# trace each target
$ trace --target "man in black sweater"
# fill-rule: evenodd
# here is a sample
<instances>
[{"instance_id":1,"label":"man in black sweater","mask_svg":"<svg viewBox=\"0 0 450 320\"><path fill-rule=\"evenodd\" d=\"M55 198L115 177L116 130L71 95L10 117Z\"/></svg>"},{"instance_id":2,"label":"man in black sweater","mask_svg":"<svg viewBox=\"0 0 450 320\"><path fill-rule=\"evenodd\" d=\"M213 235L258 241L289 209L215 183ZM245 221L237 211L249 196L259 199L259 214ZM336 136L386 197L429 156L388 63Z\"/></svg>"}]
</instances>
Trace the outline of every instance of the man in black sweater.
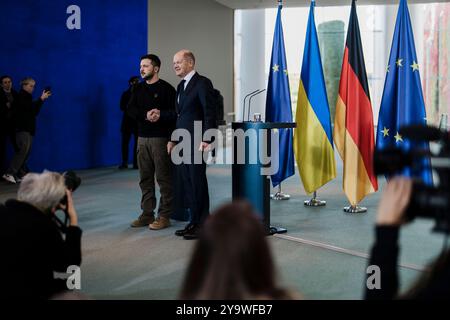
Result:
<instances>
[{"instance_id":1,"label":"man in black sweater","mask_svg":"<svg viewBox=\"0 0 450 320\"><path fill-rule=\"evenodd\" d=\"M137 153L136 155L137 147L137 125L136 121L127 114L126 110L131 97L134 86L139 83L139 77L133 75L128 82L129 86L127 90L123 92L120 101L120 108L123 113L123 116L121 126L122 142L121 140L122 163L119 167L119 169L128 169L128 158L129 142L133 134L134 139L133 152L133 169L137 169Z\"/></svg>"},{"instance_id":2,"label":"man in black sweater","mask_svg":"<svg viewBox=\"0 0 450 320\"><path fill-rule=\"evenodd\" d=\"M81 266L81 230L78 226L78 219L70 191L66 189L64 177L60 174L52 172L45 172L41 174L30 173L24 178L18 190L17 200L11 199L0 205L0 251L2 255L2 261L0 265L0 273L2 277L1 298L21 298L46 299L67 289L66 281L54 278L54 272L61 272L66 273L69 266ZM55 219L55 212L60 209L66 210L69 220L69 226L60 227ZM63 197L67 197L65 204L60 204ZM65 238L61 237L64 232Z\"/></svg>"},{"instance_id":3,"label":"man in black sweater","mask_svg":"<svg viewBox=\"0 0 450 320\"><path fill-rule=\"evenodd\" d=\"M380 288L375 287L370 289L366 282L365 298L370 300L383 299L405 298L412 299L450 299L450 251L443 252L439 257L412 288L408 290L407 294L402 296L398 296L399 280L397 267L399 252L399 244L398 246L400 227L406 222L405 211L410 201L412 190L412 180L407 178L399 177L395 177L390 180L384 188L377 215L375 234L375 243L372 249L369 265L378 267L380 272ZM370 273L368 277L373 276Z\"/></svg>"},{"instance_id":4,"label":"man in black sweater","mask_svg":"<svg viewBox=\"0 0 450 320\"><path fill-rule=\"evenodd\" d=\"M4 175L3 174L6 168L6 150L8 136L14 146L15 144L15 135L13 121L13 104L17 97L17 93L12 87L12 80L10 76L5 75L5 76L0 77L0 86L1 84L0 93L0 175Z\"/></svg>"},{"instance_id":5,"label":"man in black sweater","mask_svg":"<svg viewBox=\"0 0 450 320\"><path fill-rule=\"evenodd\" d=\"M175 121L169 119L165 121L150 122L150 110L157 109L163 111L175 112L175 89L167 82L159 78L158 74L161 66L161 61L156 55L150 54L142 57L140 64L140 74L144 81L135 86L127 109L129 115L137 121L138 127L138 137L137 158L140 177L140 186L142 193L141 206L142 212L138 219L132 222L131 227L141 227L148 226L152 231L170 227L170 216L173 210L172 171L170 158L167 152L167 144L175 126ZM155 193L155 175L160 189L160 202L157 219L155 219L156 198Z\"/></svg>"},{"instance_id":6,"label":"man in black sweater","mask_svg":"<svg viewBox=\"0 0 450 320\"><path fill-rule=\"evenodd\" d=\"M36 119L45 100L51 96L51 91L43 91L39 99L33 101L32 96L35 86L35 80L29 77L21 80L21 89L13 105L13 115L16 133L15 137L16 147L17 148L9 167L3 177L7 181L13 183L18 183L27 172L27 167L26 163L30 154L32 143L36 128Z\"/></svg>"}]
</instances>

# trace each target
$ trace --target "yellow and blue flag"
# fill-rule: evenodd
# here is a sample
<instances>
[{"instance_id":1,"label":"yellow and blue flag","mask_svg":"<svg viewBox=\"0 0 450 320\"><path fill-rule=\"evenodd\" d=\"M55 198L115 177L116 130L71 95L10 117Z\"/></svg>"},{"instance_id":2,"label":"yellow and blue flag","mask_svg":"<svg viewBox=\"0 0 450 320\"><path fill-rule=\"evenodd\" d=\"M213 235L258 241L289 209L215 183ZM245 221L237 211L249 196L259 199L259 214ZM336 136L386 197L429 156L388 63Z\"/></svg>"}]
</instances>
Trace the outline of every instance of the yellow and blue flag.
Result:
<instances>
[{"instance_id":1,"label":"yellow and blue flag","mask_svg":"<svg viewBox=\"0 0 450 320\"><path fill-rule=\"evenodd\" d=\"M278 7L272 50L271 63L269 71L269 76L266 103L266 122L292 122L292 114L290 92L284 42L283 30L281 16L282 5L280 4ZM279 169L277 173L271 176L272 183L274 187L280 184L281 182L295 173L294 161L293 144L292 129L279 129Z\"/></svg>"},{"instance_id":2,"label":"yellow and blue flag","mask_svg":"<svg viewBox=\"0 0 450 320\"><path fill-rule=\"evenodd\" d=\"M400 133L400 128L404 126L426 124L426 114L421 84L412 28L406 0L401 0L399 6L387 70L383 94L379 113L376 144L376 150L382 150L388 148L398 148L405 152L415 149L429 149L428 143L411 141L403 137ZM408 176L421 177L426 184L430 184L432 181L431 171L429 167L429 159L424 158L420 166L405 169L401 174Z\"/></svg>"},{"instance_id":3,"label":"yellow and blue flag","mask_svg":"<svg viewBox=\"0 0 450 320\"><path fill-rule=\"evenodd\" d=\"M330 114L322 66L314 17L314 12L315 2L311 1L304 51L298 95L296 118L297 127L294 132L294 146L295 154L300 174L305 190L309 193L316 191L317 189L336 177L336 169L334 153Z\"/></svg>"}]
</instances>

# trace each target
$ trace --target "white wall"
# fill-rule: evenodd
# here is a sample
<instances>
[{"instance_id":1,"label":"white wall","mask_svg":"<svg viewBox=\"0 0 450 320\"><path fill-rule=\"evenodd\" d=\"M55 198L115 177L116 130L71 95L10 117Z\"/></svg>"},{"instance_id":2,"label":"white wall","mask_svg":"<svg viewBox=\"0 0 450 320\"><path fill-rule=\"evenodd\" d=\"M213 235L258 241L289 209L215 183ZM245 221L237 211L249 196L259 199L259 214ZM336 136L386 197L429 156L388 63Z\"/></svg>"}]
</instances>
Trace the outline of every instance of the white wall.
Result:
<instances>
[{"instance_id":1,"label":"white wall","mask_svg":"<svg viewBox=\"0 0 450 320\"><path fill-rule=\"evenodd\" d=\"M162 59L162 68L159 76L176 87L180 80L175 75L172 69L173 55L179 50L185 48L191 50L196 57L196 70L201 74L206 76L212 80L214 87L221 91L224 97L225 115L233 110L233 51L234 45L233 41L234 23L233 10L214 1L208 0L148 0L148 52L157 54Z\"/></svg>"}]
</instances>

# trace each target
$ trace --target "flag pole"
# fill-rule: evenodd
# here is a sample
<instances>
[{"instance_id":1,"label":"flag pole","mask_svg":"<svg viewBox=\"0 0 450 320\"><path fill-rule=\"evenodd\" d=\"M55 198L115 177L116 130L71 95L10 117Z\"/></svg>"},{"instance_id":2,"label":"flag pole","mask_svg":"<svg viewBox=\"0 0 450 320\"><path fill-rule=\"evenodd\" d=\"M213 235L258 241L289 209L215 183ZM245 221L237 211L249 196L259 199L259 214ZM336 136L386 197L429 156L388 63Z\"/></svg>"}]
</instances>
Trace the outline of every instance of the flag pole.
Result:
<instances>
[{"instance_id":1,"label":"flag pole","mask_svg":"<svg viewBox=\"0 0 450 320\"><path fill-rule=\"evenodd\" d=\"M367 212L367 208L365 207L361 207L356 204L357 205L350 205L352 204L348 205L350 206L344 207L343 211L347 213L362 213ZM357 0L355 0L356 3Z\"/></svg>"},{"instance_id":2,"label":"flag pole","mask_svg":"<svg viewBox=\"0 0 450 320\"><path fill-rule=\"evenodd\" d=\"M444 113L442 114L441 115L440 123L439 125L439 129L444 130L442 131L447 131L448 129L448 115Z\"/></svg>"},{"instance_id":3,"label":"flag pole","mask_svg":"<svg viewBox=\"0 0 450 320\"><path fill-rule=\"evenodd\" d=\"M321 200L317 198L317 191L314 191L313 193L313 197L309 200L305 200L304 203L305 206L316 207L320 206L324 206L326 205L326 201L325 200Z\"/></svg>"},{"instance_id":4,"label":"flag pole","mask_svg":"<svg viewBox=\"0 0 450 320\"><path fill-rule=\"evenodd\" d=\"M283 193L281 187L281 182L278 186L278 192L275 193L270 196L272 200L289 200L291 195Z\"/></svg>"}]
</instances>

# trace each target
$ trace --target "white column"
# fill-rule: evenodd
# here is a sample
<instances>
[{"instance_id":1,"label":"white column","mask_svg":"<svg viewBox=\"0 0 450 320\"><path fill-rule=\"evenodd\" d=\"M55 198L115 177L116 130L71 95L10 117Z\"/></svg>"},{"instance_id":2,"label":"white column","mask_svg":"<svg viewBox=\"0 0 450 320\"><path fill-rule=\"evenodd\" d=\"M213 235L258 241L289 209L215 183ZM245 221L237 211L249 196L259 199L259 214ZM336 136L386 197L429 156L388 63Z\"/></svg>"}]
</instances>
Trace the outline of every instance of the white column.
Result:
<instances>
[{"instance_id":1,"label":"white column","mask_svg":"<svg viewBox=\"0 0 450 320\"><path fill-rule=\"evenodd\" d=\"M235 13L235 114L235 121L242 121L242 114L243 100L246 94L266 87L265 70L265 40L264 36L265 28L265 9L259 9L257 10L236 10ZM252 114L256 112L264 114L265 106L265 94L261 95L252 99ZM247 118L247 106L245 112L245 121ZM248 98L246 104L248 107Z\"/></svg>"}]
</instances>

